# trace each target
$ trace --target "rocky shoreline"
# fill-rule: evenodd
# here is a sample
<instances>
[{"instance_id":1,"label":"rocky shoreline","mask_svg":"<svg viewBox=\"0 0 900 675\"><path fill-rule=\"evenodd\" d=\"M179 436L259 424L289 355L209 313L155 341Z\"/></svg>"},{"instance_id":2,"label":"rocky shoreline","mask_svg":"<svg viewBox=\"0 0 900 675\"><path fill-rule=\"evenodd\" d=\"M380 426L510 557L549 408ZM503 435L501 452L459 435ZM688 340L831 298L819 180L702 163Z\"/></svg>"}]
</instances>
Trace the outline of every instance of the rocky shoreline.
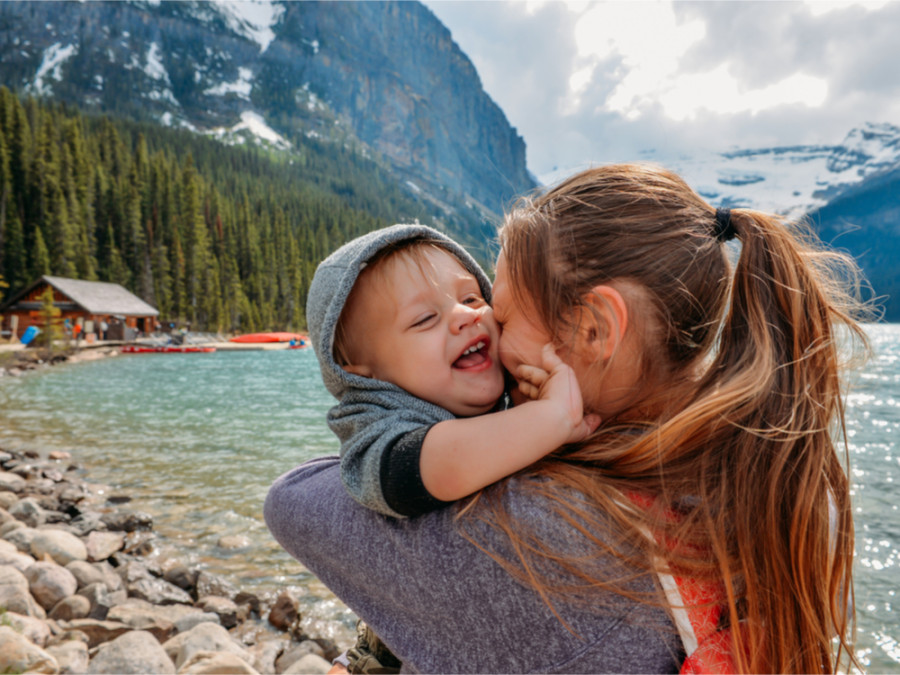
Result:
<instances>
[{"instance_id":1,"label":"rocky shoreline","mask_svg":"<svg viewBox=\"0 0 900 675\"><path fill-rule=\"evenodd\" d=\"M151 515L128 508L129 496L115 494L82 478L85 470L63 452L42 454L0 449L0 673L325 673L338 650L332 641L306 636L301 629L298 599L286 591L271 599L238 589L225 578L188 565L173 556L150 555L160 550ZM230 546L225 536L219 545Z\"/></svg>"}]
</instances>

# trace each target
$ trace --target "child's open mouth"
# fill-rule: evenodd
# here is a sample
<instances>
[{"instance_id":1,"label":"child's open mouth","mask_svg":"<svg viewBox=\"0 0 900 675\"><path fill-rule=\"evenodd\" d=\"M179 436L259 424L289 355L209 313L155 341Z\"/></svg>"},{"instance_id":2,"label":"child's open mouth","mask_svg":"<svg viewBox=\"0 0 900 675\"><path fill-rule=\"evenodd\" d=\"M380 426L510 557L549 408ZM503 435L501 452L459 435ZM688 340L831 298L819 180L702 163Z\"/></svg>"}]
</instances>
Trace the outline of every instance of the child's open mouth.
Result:
<instances>
[{"instance_id":1,"label":"child's open mouth","mask_svg":"<svg viewBox=\"0 0 900 675\"><path fill-rule=\"evenodd\" d=\"M462 354L452 365L453 368L460 369L466 369L475 367L484 364L489 358L488 352L489 340L482 339L467 348Z\"/></svg>"}]
</instances>

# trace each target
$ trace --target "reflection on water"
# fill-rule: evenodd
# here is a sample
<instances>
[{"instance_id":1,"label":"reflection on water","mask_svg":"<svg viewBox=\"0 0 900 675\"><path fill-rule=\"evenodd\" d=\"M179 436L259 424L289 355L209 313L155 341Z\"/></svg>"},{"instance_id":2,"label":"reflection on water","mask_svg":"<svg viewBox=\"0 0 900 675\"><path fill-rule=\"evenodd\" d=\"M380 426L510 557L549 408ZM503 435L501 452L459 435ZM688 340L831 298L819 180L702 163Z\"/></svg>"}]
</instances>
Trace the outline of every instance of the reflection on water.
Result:
<instances>
[{"instance_id":1,"label":"reflection on water","mask_svg":"<svg viewBox=\"0 0 900 675\"><path fill-rule=\"evenodd\" d=\"M0 379L0 447L67 450L90 469L90 477L134 498L131 506L154 514L155 529L176 551L163 548L157 555L174 555L231 577L241 587L268 594L289 586L304 600L309 631L346 642L354 618L328 591L274 543L261 518L261 506L269 485L279 475L305 459L337 451L337 443L323 420L333 401L322 386L315 357L311 350L292 350L179 355L136 355L83 364L57 366L39 375ZM900 584L900 515L893 490L900 479L900 325L869 326L876 355L859 375L847 405L857 537L856 597L860 630L860 656L865 667L873 672L900 671L900 634L895 607ZM224 551L215 544L224 533L248 536L253 546L235 551Z\"/></svg>"}]
</instances>

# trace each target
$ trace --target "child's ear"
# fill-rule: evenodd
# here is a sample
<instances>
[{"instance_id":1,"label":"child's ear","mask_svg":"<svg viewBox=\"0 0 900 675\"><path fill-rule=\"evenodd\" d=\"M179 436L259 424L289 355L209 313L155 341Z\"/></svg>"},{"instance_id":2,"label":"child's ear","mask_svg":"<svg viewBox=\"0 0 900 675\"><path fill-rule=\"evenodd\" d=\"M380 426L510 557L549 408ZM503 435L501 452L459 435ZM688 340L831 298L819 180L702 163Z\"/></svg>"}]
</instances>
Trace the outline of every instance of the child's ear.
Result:
<instances>
[{"instance_id":1,"label":"child's ear","mask_svg":"<svg viewBox=\"0 0 900 675\"><path fill-rule=\"evenodd\" d=\"M342 367L346 372L358 375L364 377L369 378L373 378L373 373L372 369L368 366L364 365L355 365L350 364L342 366Z\"/></svg>"},{"instance_id":2,"label":"child's ear","mask_svg":"<svg viewBox=\"0 0 900 675\"><path fill-rule=\"evenodd\" d=\"M582 334L588 347L594 354L595 358L606 360L618 349L624 338L628 322L628 307L622 295L615 287L608 285L597 285L585 296L586 311L583 318Z\"/></svg>"}]
</instances>

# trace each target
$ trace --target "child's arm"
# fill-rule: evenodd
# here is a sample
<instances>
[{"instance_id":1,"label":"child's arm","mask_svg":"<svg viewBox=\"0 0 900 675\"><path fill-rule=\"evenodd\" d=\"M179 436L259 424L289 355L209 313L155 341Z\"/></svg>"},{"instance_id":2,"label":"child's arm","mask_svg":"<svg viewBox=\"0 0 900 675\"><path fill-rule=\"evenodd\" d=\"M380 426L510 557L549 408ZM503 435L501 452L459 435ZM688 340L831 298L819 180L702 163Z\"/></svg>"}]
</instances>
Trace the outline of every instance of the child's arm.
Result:
<instances>
[{"instance_id":1,"label":"child's arm","mask_svg":"<svg viewBox=\"0 0 900 675\"><path fill-rule=\"evenodd\" d=\"M564 444L582 440L598 426L600 419L595 415L584 415L580 389L573 370L559 359L550 344L544 346L542 369L523 365L518 374L521 379L520 390L533 400L501 412L440 422L430 429L424 439L419 460L422 482L429 493L438 500L453 501L466 496L531 464Z\"/></svg>"}]
</instances>

